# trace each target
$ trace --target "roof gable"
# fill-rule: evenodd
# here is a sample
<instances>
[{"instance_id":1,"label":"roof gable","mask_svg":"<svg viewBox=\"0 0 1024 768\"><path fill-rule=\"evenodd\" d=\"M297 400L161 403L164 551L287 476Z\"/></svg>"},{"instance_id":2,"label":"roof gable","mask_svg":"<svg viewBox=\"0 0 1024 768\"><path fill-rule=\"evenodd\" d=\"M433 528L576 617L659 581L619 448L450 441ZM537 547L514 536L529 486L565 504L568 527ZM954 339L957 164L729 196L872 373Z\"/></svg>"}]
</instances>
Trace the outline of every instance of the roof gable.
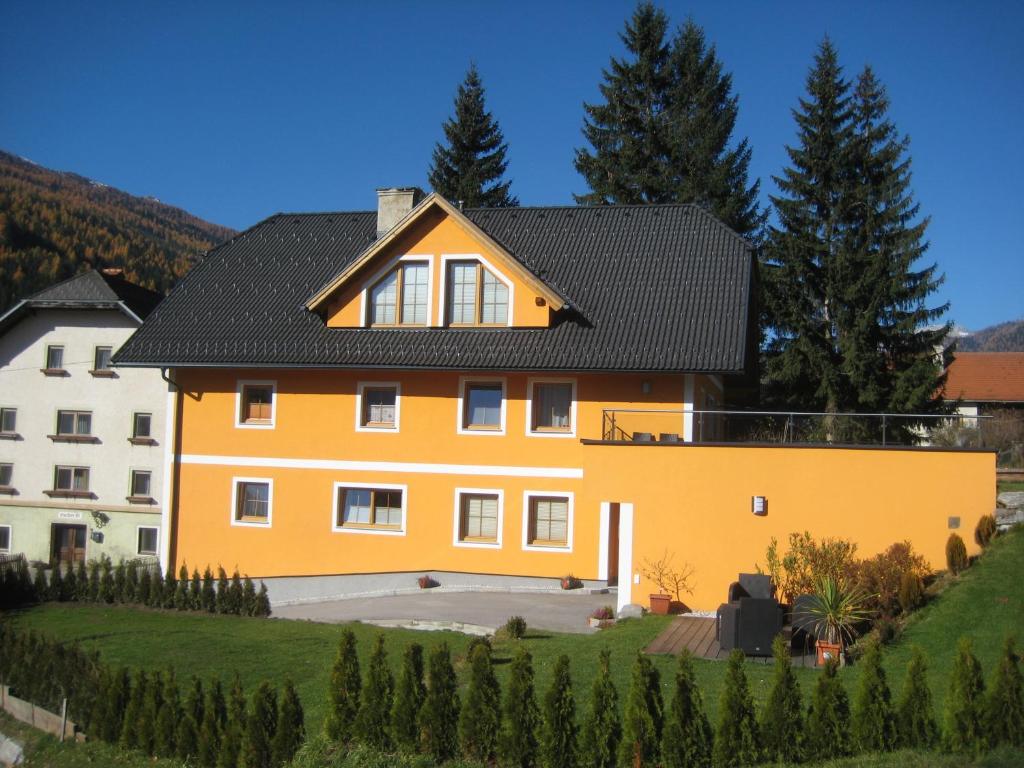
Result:
<instances>
[{"instance_id":1,"label":"roof gable","mask_svg":"<svg viewBox=\"0 0 1024 768\"><path fill-rule=\"evenodd\" d=\"M957 353L954 360L947 369L947 377L944 390L946 399L958 399L971 402L1024 402L1024 353L1003 352L999 353L964 353Z\"/></svg>"}]
</instances>

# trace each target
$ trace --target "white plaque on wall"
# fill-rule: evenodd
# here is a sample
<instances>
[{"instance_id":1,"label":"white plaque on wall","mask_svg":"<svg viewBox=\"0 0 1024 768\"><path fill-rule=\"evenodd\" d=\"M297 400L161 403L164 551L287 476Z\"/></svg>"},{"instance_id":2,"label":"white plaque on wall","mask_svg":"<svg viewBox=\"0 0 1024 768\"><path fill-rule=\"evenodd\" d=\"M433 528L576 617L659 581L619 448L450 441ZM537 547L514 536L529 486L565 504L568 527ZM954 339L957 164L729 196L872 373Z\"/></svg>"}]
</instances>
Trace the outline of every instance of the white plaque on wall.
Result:
<instances>
[{"instance_id":1,"label":"white plaque on wall","mask_svg":"<svg viewBox=\"0 0 1024 768\"><path fill-rule=\"evenodd\" d=\"M78 511L59 511L57 515L58 519L65 520L82 520L83 518L82 512Z\"/></svg>"}]
</instances>

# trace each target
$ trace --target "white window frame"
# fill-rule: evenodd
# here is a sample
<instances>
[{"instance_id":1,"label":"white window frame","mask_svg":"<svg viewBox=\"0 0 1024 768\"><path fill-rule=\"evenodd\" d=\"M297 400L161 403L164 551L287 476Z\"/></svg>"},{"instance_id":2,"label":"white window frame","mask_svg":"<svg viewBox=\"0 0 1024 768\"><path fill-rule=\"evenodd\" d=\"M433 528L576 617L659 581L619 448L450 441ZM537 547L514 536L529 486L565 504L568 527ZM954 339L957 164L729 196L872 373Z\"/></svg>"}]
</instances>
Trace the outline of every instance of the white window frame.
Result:
<instances>
[{"instance_id":1,"label":"white window frame","mask_svg":"<svg viewBox=\"0 0 1024 768\"><path fill-rule=\"evenodd\" d=\"M393 381L360 381L357 383L356 398L355 429L358 432L387 433L396 433L400 432L401 383ZM376 426L362 424L363 412L363 398L365 389L382 389L390 388L395 390L395 416L393 426Z\"/></svg>"},{"instance_id":2,"label":"white window frame","mask_svg":"<svg viewBox=\"0 0 1024 768\"><path fill-rule=\"evenodd\" d=\"M374 483L339 481L333 483L330 505L331 523L331 531L337 533L394 536L405 536L407 531L408 486L404 484ZM393 490L401 491L402 498L401 509L401 523L398 529L390 529L366 527L351 527L338 524L339 507L338 507L339 489L370 489Z\"/></svg>"},{"instance_id":3,"label":"white window frame","mask_svg":"<svg viewBox=\"0 0 1024 768\"><path fill-rule=\"evenodd\" d=\"M159 556L160 548L160 530L159 526L149 525L136 525L136 554L142 556ZM156 532L156 549L152 552L142 552L139 548L139 541L141 530L142 528L151 529Z\"/></svg>"},{"instance_id":4,"label":"white window frame","mask_svg":"<svg viewBox=\"0 0 1024 768\"><path fill-rule=\"evenodd\" d=\"M130 439L149 440L153 440L154 415L152 411L133 411L131 415L130 434ZM145 435L140 435L136 434L137 430L137 416L148 416L150 424L149 429L149 434Z\"/></svg>"},{"instance_id":5,"label":"white window frame","mask_svg":"<svg viewBox=\"0 0 1024 768\"><path fill-rule=\"evenodd\" d=\"M230 520L232 526L266 529L272 528L274 482L272 478L262 477L251 477L233 476L231 482L231 493ZM239 483L262 483L268 485L268 511L266 523L254 522L240 520L236 518Z\"/></svg>"},{"instance_id":6,"label":"white window frame","mask_svg":"<svg viewBox=\"0 0 1024 768\"><path fill-rule=\"evenodd\" d=\"M528 377L527 382L526 415L525 422L525 434L530 437L555 438L575 438L577 433L577 379L569 377ZM566 431L552 430L537 431L533 429L533 397L535 384L571 384L570 429Z\"/></svg>"},{"instance_id":7,"label":"white window frame","mask_svg":"<svg viewBox=\"0 0 1024 768\"><path fill-rule=\"evenodd\" d=\"M569 553L573 552L574 532L574 493L569 491L553 490L548 491L534 490L525 490L523 494L522 527L522 550L536 552ZM567 534L565 546L540 545L533 545L529 543L529 521L531 500L537 497L547 498L554 497L563 497L567 499Z\"/></svg>"},{"instance_id":8,"label":"white window frame","mask_svg":"<svg viewBox=\"0 0 1024 768\"><path fill-rule=\"evenodd\" d=\"M506 327L513 327L514 311L515 287L514 282L480 253L470 253L468 254L442 254L441 259L441 266L438 307L438 326L448 327L447 300L447 277L448 263L455 261L478 261L505 285L508 289L508 313ZM499 326L476 326L456 325L455 328L488 327L501 327Z\"/></svg>"},{"instance_id":9,"label":"white window frame","mask_svg":"<svg viewBox=\"0 0 1024 768\"><path fill-rule=\"evenodd\" d=\"M502 489L456 487L454 491L453 534L453 546L463 548L502 549L504 517L504 493ZM486 495L497 496L497 523L496 538L495 542L471 541L460 540L462 501L463 495Z\"/></svg>"},{"instance_id":10,"label":"white window frame","mask_svg":"<svg viewBox=\"0 0 1024 768\"><path fill-rule=\"evenodd\" d=\"M506 432L508 394L507 389L507 377L469 376L460 376L457 403L457 434L466 435L489 436L504 436ZM464 415L464 402L467 386L471 384L500 384L502 396L500 414L500 429L476 429L466 428L463 423Z\"/></svg>"},{"instance_id":11,"label":"white window frame","mask_svg":"<svg viewBox=\"0 0 1024 768\"><path fill-rule=\"evenodd\" d=\"M402 262L426 262L428 271L427 312L426 324L422 325L405 325L383 326L388 329L435 327L433 315L434 258L432 254L419 255L413 254L404 254L390 260L383 267L364 283L360 295L360 327L368 328L373 327L369 317L370 303L370 293L373 287L390 272ZM400 314L401 308L396 306L396 319Z\"/></svg>"},{"instance_id":12,"label":"white window frame","mask_svg":"<svg viewBox=\"0 0 1024 768\"><path fill-rule=\"evenodd\" d=\"M0 549L0 554L10 554L13 550L13 526L10 524L0 524L0 529L7 528L8 545L6 549Z\"/></svg>"},{"instance_id":13,"label":"white window frame","mask_svg":"<svg viewBox=\"0 0 1024 768\"><path fill-rule=\"evenodd\" d=\"M274 429L276 424L276 412L278 403L277 392L277 380L269 380L239 379L236 383L234 414L234 427L242 429ZM271 416L268 423L247 423L242 418L241 408L243 403L242 395L245 386L271 387Z\"/></svg>"}]
</instances>

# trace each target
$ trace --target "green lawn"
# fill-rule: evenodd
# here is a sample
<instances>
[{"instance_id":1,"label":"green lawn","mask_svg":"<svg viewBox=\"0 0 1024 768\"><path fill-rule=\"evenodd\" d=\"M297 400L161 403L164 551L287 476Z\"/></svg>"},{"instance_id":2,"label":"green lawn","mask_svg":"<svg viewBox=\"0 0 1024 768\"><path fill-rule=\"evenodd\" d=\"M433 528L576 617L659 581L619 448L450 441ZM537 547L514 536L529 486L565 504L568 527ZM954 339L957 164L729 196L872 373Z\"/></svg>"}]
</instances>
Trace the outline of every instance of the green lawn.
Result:
<instances>
[{"instance_id":1,"label":"green lawn","mask_svg":"<svg viewBox=\"0 0 1024 768\"><path fill-rule=\"evenodd\" d=\"M1024 481L1000 481L997 485L997 492L1012 491L1024 491Z\"/></svg>"}]
</instances>

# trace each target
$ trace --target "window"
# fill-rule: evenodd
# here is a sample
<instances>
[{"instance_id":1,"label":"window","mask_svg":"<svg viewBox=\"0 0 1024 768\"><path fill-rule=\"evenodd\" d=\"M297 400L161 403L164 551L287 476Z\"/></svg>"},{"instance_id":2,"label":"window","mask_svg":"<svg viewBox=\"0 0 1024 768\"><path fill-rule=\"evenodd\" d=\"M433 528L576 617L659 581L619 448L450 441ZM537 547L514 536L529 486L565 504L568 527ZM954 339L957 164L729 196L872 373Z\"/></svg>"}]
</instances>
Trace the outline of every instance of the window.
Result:
<instances>
[{"instance_id":1,"label":"window","mask_svg":"<svg viewBox=\"0 0 1024 768\"><path fill-rule=\"evenodd\" d=\"M272 513L272 481L264 478L235 478L233 489L232 524L247 526L270 526Z\"/></svg>"},{"instance_id":2,"label":"window","mask_svg":"<svg viewBox=\"0 0 1024 768\"><path fill-rule=\"evenodd\" d=\"M506 325L508 321L509 301L509 288L497 277L480 263L474 262L455 262L448 265L448 323L454 325Z\"/></svg>"},{"instance_id":3,"label":"window","mask_svg":"<svg viewBox=\"0 0 1024 768\"><path fill-rule=\"evenodd\" d=\"M110 361L112 353L112 348L107 346L96 346L94 353L94 364L91 373L94 375L113 375L113 371L110 367Z\"/></svg>"},{"instance_id":4,"label":"window","mask_svg":"<svg viewBox=\"0 0 1024 768\"><path fill-rule=\"evenodd\" d=\"M271 381L239 381L236 395L236 426L240 427L261 428L273 428L275 416L275 397L276 383Z\"/></svg>"},{"instance_id":5,"label":"window","mask_svg":"<svg viewBox=\"0 0 1024 768\"><path fill-rule=\"evenodd\" d=\"M357 387L357 430L397 430L399 425L399 385L395 383L360 382Z\"/></svg>"},{"instance_id":6,"label":"window","mask_svg":"<svg viewBox=\"0 0 1024 768\"><path fill-rule=\"evenodd\" d=\"M149 555L154 556L158 554L158 527L138 526L137 555Z\"/></svg>"},{"instance_id":7,"label":"window","mask_svg":"<svg viewBox=\"0 0 1024 768\"><path fill-rule=\"evenodd\" d=\"M11 554L11 525L0 525L0 554Z\"/></svg>"},{"instance_id":8,"label":"window","mask_svg":"<svg viewBox=\"0 0 1024 768\"><path fill-rule=\"evenodd\" d=\"M465 433L504 434L505 410L505 381L470 381L462 380L459 400L460 410L459 432Z\"/></svg>"},{"instance_id":9,"label":"window","mask_svg":"<svg viewBox=\"0 0 1024 768\"><path fill-rule=\"evenodd\" d=\"M49 345L46 349L46 370L58 371L63 369L63 361L64 347L60 345Z\"/></svg>"},{"instance_id":10,"label":"window","mask_svg":"<svg viewBox=\"0 0 1024 768\"><path fill-rule=\"evenodd\" d=\"M151 493L151 472L147 470L132 470L130 474L130 494L128 500L138 502L142 501L149 502L153 501Z\"/></svg>"},{"instance_id":11,"label":"window","mask_svg":"<svg viewBox=\"0 0 1024 768\"><path fill-rule=\"evenodd\" d=\"M336 531L350 531L404 535L405 529L405 504L406 486L385 486L381 487L358 484L336 483L334 517L332 528Z\"/></svg>"},{"instance_id":12,"label":"window","mask_svg":"<svg viewBox=\"0 0 1024 768\"><path fill-rule=\"evenodd\" d=\"M0 435L5 435L12 436L16 435L17 417L17 410L14 408L0 408Z\"/></svg>"},{"instance_id":13,"label":"window","mask_svg":"<svg viewBox=\"0 0 1024 768\"><path fill-rule=\"evenodd\" d=\"M574 382L529 381L529 400L528 417L530 421L528 428L532 433L560 436L570 436L574 434L575 386Z\"/></svg>"},{"instance_id":14,"label":"window","mask_svg":"<svg viewBox=\"0 0 1024 768\"><path fill-rule=\"evenodd\" d=\"M155 443L151 435L152 419L152 414L139 412L133 414L132 427L132 436L128 439L135 444L151 444Z\"/></svg>"},{"instance_id":15,"label":"window","mask_svg":"<svg viewBox=\"0 0 1024 768\"><path fill-rule=\"evenodd\" d=\"M524 493L524 516L523 545L525 549L533 549L544 551L552 549L571 550L573 500L571 494L565 493L529 492Z\"/></svg>"},{"instance_id":16,"label":"window","mask_svg":"<svg viewBox=\"0 0 1024 768\"><path fill-rule=\"evenodd\" d=\"M455 544L459 546L501 546L502 509L502 491L479 489L456 489L456 497Z\"/></svg>"},{"instance_id":17,"label":"window","mask_svg":"<svg viewBox=\"0 0 1024 768\"><path fill-rule=\"evenodd\" d=\"M58 411L56 436L65 437L86 437L91 435L91 412L83 411Z\"/></svg>"},{"instance_id":18,"label":"window","mask_svg":"<svg viewBox=\"0 0 1024 768\"><path fill-rule=\"evenodd\" d=\"M13 464L9 463L0 463L0 488L12 488L13 470Z\"/></svg>"},{"instance_id":19,"label":"window","mask_svg":"<svg viewBox=\"0 0 1024 768\"><path fill-rule=\"evenodd\" d=\"M86 495L89 491L89 479L90 471L88 467L56 466L55 470L54 491L64 493Z\"/></svg>"},{"instance_id":20,"label":"window","mask_svg":"<svg viewBox=\"0 0 1024 768\"><path fill-rule=\"evenodd\" d=\"M429 274L427 262L403 262L375 285L370 292L370 314L369 321L371 325L427 325Z\"/></svg>"}]
</instances>

